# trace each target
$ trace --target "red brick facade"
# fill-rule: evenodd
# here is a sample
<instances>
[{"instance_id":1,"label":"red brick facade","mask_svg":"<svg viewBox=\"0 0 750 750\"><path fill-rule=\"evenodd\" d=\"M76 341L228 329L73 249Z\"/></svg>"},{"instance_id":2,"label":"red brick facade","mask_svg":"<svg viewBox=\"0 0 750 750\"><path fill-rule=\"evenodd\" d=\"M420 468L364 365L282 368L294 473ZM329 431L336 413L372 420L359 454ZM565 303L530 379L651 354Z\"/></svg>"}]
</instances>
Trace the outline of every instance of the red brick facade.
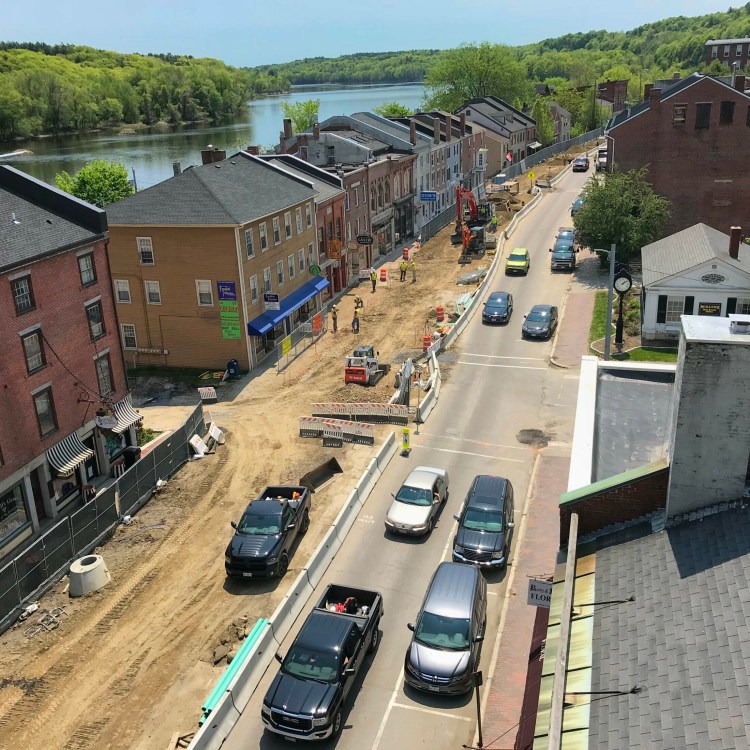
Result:
<instances>
[{"instance_id":1,"label":"red brick facade","mask_svg":"<svg viewBox=\"0 0 750 750\"><path fill-rule=\"evenodd\" d=\"M725 232L731 225L750 227L750 97L744 94L744 77L737 76L737 89L710 77L701 77L691 85L678 84L678 93L652 91L647 109L613 126L608 133L609 159L621 172L648 166L648 178L657 193L671 200L671 215L663 231L664 237L701 222Z\"/></svg>"},{"instance_id":2,"label":"red brick facade","mask_svg":"<svg viewBox=\"0 0 750 750\"><path fill-rule=\"evenodd\" d=\"M638 479L587 496L560 506L560 547L566 546L568 542L571 514L578 513L578 537L600 530L609 525L631 521L666 506L666 502L669 477L669 468L665 468Z\"/></svg>"},{"instance_id":3,"label":"red brick facade","mask_svg":"<svg viewBox=\"0 0 750 750\"><path fill-rule=\"evenodd\" d=\"M739 68L744 70L747 69L750 58L750 38L740 38L732 40L709 40L704 47L705 55L705 64L710 65L714 60L718 60L722 64L732 68L735 62L739 64Z\"/></svg>"},{"instance_id":4,"label":"red brick facade","mask_svg":"<svg viewBox=\"0 0 750 750\"><path fill-rule=\"evenodd\" d=\"M97 281L83 287L77 257L85 246L45 258L0 276L0 338L2 353L0 360L0 446L3 461L0 467L0 480L6 478L66 436L93 419L101 403L94 357L108 350L113 391L106 400L116 401L125 396L127 391L105 244L103 240L92 246ZM47 383L51 385L57 429L42 438L31 392ZM41 325L45 366L32 374L28 373L23 343L19 332ZM35 308L17 316L11 289L11 280L28 272L30 276ZM91 340L85 303L100 297L105 333L95 341Z\"/></svg>"}]
</instances>

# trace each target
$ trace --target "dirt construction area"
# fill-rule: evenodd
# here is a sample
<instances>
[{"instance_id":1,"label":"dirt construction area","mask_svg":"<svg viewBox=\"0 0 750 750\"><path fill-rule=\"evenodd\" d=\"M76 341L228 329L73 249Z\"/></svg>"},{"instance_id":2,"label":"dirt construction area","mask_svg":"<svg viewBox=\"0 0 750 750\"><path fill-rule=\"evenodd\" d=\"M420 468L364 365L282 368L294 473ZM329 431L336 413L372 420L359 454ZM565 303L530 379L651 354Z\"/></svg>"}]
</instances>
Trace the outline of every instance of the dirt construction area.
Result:
<instances>
[{"instance_id":1,"label":"dirt construction area","mask_svg":"<svg viewBox=\"0 0 750 750\"><path fill-rule=\"evenodd\" d=\"M486 256L464 267L456 263L461 250L450 243L451 225L416 252L417 281L399 282L398 260L387 263L389 280L371 293L369 283L352 290L339 301L339 333L327 333L279 375L274 367L219 392L219 402L207 408L214 422L226 431L227 442L206 458L186 464L128 525L120 525L112 539L100 549L113 578L110 585L84 598L68 598L66 578L55 585L39 602L40 609L64 608L57 628L29 635L33 617L0 635L0 750L103 750L107 749L166 750L175 731L185 734L196 729L201 706L239 644L260 616L268 618L316 546L374 452L370 446L346 444L340 449L322 448L320 440L299 438L298 417L310 415L312 402L387 401L394 392L394 372L406 357L421 352L423 332L433 330L436 306L442 305L449 320L459 294L474 288L455 285L458 276L492 261ZM228 580L224 572L224 550L232 535L229 521L236 520L245 506L267 484L297 483L302 474L333 456L344 470L314 494L310 529L294 553L285 579L249 582ZM343 361L357 344L373 344L393 370L373 388L343 384ZM143 408L146 426L159 430L173 406ZM350 323L356 294L365 300L359 335L352 334ZM561 159L539 166L539 175L562 170ZM383 425L376 430L376 445L397 427ZM528 180L521 180L519 199L529 201ZM499 213L499 229L509 218Z\"/></svg>"}]
</instances>

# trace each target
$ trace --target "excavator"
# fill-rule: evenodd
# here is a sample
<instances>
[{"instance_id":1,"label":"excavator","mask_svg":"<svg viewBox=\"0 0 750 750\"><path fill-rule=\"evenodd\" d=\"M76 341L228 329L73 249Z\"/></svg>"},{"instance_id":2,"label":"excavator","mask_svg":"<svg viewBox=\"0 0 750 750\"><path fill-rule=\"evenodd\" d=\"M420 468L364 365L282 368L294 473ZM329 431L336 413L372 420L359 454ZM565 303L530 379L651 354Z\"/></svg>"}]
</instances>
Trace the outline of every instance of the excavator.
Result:
<instances>
[{"instance_id":1,"label":"excavator","mask_svg":"<svg viewBox=\"0 0 750 750\"><path fill-rule=\"evenodd\" d=\"M461 244L463 258L471 254L483 255L485 248L485 235L484 231L486 223L490 220L491 209L488 203L477 204L472 191L457 185L456 192L457 220L454 233L451 237L452 244Z\"/></svg>"}]
</instances>

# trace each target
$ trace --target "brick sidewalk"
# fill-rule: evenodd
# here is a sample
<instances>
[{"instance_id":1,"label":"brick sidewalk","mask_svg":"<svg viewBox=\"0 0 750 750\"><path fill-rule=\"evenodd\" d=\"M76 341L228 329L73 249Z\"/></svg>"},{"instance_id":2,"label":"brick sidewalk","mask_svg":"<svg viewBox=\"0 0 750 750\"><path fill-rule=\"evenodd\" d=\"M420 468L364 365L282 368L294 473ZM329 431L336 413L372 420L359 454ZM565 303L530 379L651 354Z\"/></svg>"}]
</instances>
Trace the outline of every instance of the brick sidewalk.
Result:
<instances>
[{"instance_id":1,"label":"brick sidewalk","mask_svg":"<svg viewBox=\"0 0 750 750\"><path fill-rule=\"evenodd\" d=\"M551 358L552 362L557 365L568 368L580 366L580 357L588 353L588 337L593 313L595 297L595 291L571 292L568 296Z\"/></svg>"},{"instance_id":2,"label":"brick sidewalk","mask_svg":"<svg viewBox=\"0 0 750 750\"><path fill-rule=\"evenodd\" d=\"M544 577L553 575L559 544L559 497L567 488L569 458L540 455L534 486L526 521L526 527L517 558L512 585L506 592L508 603L505 621L483 717L483 733L484 747L493 750L503 750L514 747L520 723L537 608L527 605L528 577ZM536 718L532 715L523 721L533 723Z\"/></svg>"}]
</instances>

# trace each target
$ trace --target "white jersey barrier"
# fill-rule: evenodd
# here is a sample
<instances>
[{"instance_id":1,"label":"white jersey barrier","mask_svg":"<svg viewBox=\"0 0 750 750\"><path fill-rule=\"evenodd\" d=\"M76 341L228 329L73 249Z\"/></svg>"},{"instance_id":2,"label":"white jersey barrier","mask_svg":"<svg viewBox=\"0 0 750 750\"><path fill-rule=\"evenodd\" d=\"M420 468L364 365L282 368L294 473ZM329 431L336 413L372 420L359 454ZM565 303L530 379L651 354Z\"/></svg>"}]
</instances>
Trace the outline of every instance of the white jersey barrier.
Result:
<instances>
[{"instance_id":1,"label":"white jersey barrier","mask_svg":"<svg viewBox=\"0 0 750 750\"><path fill-rule=\"evenodd\" d=\"M225 692L189 745L189 750L219 750L249 702L265 672L272 663L277 650L312 596L315 588L322 580L330 564L374 485L373 476L378 476L396 453L398 445L393 432L382 444L360 480L351 492L336 519L312 555L307 564L295 580L269 620L269 625L254 646L242 667L228 685Z\"/></svg>"},{"instance_id":2,"label":"white jersey barrier","mask_svg":"<svg viewBox=\"0 0 750 750\"><path fill-rule=\"evenodd\" d=\"M386 403L313 403L311 412L314 416L329 417L339 417L351 419L358 417L367 417L369 421L374 422L402 424L408 424L408 409L406 405Z\"/></svg>"},{"instance_id":3,"label":"white jersey barrier","mask_svg":"<svg viewBox=\"0 0 750 750\"><path fill-rule=\"evenodd\" d=\"M317 438L325 436L325 430L329 431L329 435L340 435L344 441L372 445L374 444L374 425L368 423L311 416L312 417L300 417L299 430L300 437L310 437Z\"/></svg>"}]
</instances>

